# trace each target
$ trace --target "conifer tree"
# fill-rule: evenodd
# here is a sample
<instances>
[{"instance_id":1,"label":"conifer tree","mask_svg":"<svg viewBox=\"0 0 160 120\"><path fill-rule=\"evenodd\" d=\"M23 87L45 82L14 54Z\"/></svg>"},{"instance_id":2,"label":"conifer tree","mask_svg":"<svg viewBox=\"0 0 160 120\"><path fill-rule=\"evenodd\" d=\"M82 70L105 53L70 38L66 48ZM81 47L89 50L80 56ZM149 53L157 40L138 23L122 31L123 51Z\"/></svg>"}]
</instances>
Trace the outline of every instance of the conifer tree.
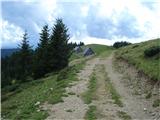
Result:
<instances>
[{"instance_id":1,"label":"conifer tree","mask_svg":"<svg viewBox=\"0 0 160 120\"><path fill-rule=\"evenodd\" d=\"M36 50L34 60L34 78L36 79L42 77L48 72L49 72L49 68L48 57L49 51L48 49L49 45L48 47L49 43L49 32L48 25L45 25L42 30L40 34L40 41Z\"/></svg>"},{"instance_id":2,"label":"conifer tree","mask_svg":"<svg viewBox=\"0 0 160 120\"><path fill-rule=\"evenodd\" d=\"M32 54L33 52L31 46L29 45L29 41L26 39L28 39L28 35L26 31L25 30L25 34L24 32L22 43L18 46L20 47L19 50L20 48L19 55L19 61L17 67L18 70L16 71L20 74L17 76L19 78L16 78L22 80L22 82L26 81L29 76L31 76L32 72Z\"/></svg>"},{"instance_id":3,"label":"conifer tree","mask_svg":"<svg viewBox=\"0 0 160 120\"><path fill-rule=\"evenodd\" d=\"M50 38L50 43L49 47L50 51L50 55L49 62L51 67L50 71L59 70L67 66L69 61L68 62L70 55L70 45L68 43L69 37L68 30L66 26L63 22L62 19L57 19L55 24L53 28L52 27L52 32Z\"/></svg>"}]
</instances>

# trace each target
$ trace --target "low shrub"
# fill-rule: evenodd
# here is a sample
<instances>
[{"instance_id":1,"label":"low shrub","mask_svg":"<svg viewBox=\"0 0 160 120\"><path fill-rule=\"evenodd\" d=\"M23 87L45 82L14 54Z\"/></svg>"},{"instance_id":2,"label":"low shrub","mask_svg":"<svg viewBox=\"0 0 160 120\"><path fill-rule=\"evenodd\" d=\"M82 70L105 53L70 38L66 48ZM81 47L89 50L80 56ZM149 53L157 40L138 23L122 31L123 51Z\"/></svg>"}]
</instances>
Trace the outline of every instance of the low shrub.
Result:
<instances>
[{"instance_id":1,"label":"low shrub","mask_svg":"<svg viewBox=\"0 0 160 120\"><path fill-rule=\"evenodd\" d=\"M60 71L57 77L58 82L60 80L62 80L67 79L70 74L72 73L75 73L76 68L74 67L76 66L69 66ZM71 73L69 74L67 73Z\"/></svg>"},{"instance_id":2,"label":"low shrub","mask_svg":"<svg viewBox=\"0 0 160 120\"><path fill-rule=\"evenodd\" d=\"M136 48L140 45L135 45L131 48Z\"/></svg>"},{"instance_id":3,"label":"low shrub","mask_svg":"<svg viewBox=\"0 0 160 120\"><path fill-rule=\"evenodd\" d=\"M158 99L154 101L152 106L155 107L156 107L160 106L160 99Z\"/></svg>"},{"instance_id":4,"label":"low shrub","mask_svg":"<svg viewBox=\"0 0 160 120\"><path fill-rule=\"evenodd\" d=\"M149 48L144 51L145 58L146 57L152 57L158 54L159 52L160 54L160 46L153 46Z\"/></svg>"},{"instance_id":5,"label":"low shrub","mask_svg":"<svg viewBox=\"0 0 160 120\"><path fill-rule=\"evenodd\" d=\"M113 45L114 48L119 48L125 46L132 44L131 43L124 41L120 41L122 42L115 42Z\"/></svg>"},{"instance_id":6,"label":"low shrub","mask_svg":"<svg viewBox=\"0 0 160 120\"><path fill-rule=\"evenodd\" d=\"M17 88L18 90L19 84L13 84L15 85L6 86L4 89L4 91L11 92L15 91Z\"/></svg>"}]
</instances>

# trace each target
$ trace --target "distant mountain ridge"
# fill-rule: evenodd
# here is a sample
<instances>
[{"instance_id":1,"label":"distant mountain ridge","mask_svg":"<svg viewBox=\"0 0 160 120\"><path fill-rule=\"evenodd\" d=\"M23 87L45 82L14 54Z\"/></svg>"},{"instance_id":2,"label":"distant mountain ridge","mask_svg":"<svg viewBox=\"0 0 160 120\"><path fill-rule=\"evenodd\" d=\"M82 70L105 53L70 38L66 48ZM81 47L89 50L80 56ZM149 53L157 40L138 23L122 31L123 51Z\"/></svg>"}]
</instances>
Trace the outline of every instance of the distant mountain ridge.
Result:
<instances>
[{"instance_id":1,"label":"distant mountain ridge","mask_svg":"<svg viewBox=\"0 0 160 120\"><path fill-rule=\"evenodd\" d=\"M16 52L20 50L16 48L13 48L9 49L1 49L1 58L3 58L7 56L11 56L14 52Z\"/></svg>"}]
</instances>

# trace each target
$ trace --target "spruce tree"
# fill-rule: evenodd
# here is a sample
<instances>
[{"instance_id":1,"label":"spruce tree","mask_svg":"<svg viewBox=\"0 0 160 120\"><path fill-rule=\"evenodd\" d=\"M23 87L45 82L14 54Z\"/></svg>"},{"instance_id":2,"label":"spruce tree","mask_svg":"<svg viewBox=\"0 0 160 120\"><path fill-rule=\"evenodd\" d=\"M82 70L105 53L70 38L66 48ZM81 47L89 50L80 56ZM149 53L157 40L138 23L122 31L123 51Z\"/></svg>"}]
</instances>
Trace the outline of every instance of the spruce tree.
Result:
<instances>
[{"instance_id":1,"label":"spruce tree","mask_svg":"<svg viewBox=\"0 0 160 120\"><path fill-rule=\"evenodd\" d=\"M33 52L31 46L29 45L29 41L26 39L28 39L28 35L26 31L25 30L25 34L24 32L22 43L18 46L20 47L19 50L20 48L19 55L19 61L17 67L18 70L16 71L20 74L16 77L19 77L16 79L20 79L22 83L23 82L26 81L29 76L31 76L32 72L32 54Z\"/></svg>"},{"instance_id":2,"label":"spruce tree","mask_svg":"<svg viewBox=\"0 0 160 120\"><path fill-rule=\"evenodd\" d=\"M49 32L48 25L45 25L42 30L40 34L40 41L36 50L34 60L34 78L36 79L42 77L48 72L49 72L49 68L48 57L49 52L48 48L49 40Z\"/></svg>"},{"instance_id":3,"label":"spruce tree","mask_svg":"<svg viewBox=\"0 0 160 120\"><path fill-rule=\"evenodd\" d=\"M49 61L51 68L50 70L52 71L59 70L67 66L69 61L68 62L70 55L70 45L68 43L69 37L68 30L66 26L63 22L62 19L57 19L55 24L52 29L52 32L50 38L50 47L49 45L50 52L50 56Z\"/></svg>"}]
</instances>

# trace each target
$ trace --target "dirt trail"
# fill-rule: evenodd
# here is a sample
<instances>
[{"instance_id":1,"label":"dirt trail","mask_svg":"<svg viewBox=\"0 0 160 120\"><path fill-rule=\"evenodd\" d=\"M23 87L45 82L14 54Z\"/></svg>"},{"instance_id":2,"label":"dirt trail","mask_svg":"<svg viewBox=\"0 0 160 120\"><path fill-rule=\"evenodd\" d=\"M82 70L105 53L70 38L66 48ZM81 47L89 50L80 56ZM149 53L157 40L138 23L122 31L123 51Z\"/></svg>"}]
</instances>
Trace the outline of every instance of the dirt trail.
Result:
<instances>
[{"instance_id":1,"label":"dirt trail","mask_svg":"<svg viewBox=\"0 0 160 120\"><path fill-rule=\"evenodd\" d=\"M88 110L88 105L84 103L80 97L79 98L80 94L81 94L87 90L87 86L89 78L89 77L93 71L93 69L95 66L99 61L99 59L97 58L95 58L88 61L87 62L85 68L78 73L78 75L79 81L73 82L71 87L67 87L66 89L67 93L71 93L74 95L68 95L68 97L63 97L64 102L52 105L47 103L43 105L44 110L48 110L49 111L49 115L47 119L49 120L54 119L72 120L79 119L83 119L87 110Z\"/></svg>"},{"instance_id":2,"label":"dirt trail","mask_svg":"<svg viewBox=\"0 0 160 120\"><path fill-rule=\"evenodd\" d=\"M122 112L129 117L129 115L132 119L141 120L160 120L160 112L159 114L160 109L158 108L153 108L152 105L153 101L147 100L142 93L142 95L137 95L133 94L134 90L132 87L128 87L127 85L131 84L131 81L135 81L135 78L128 78L129 83L126 84L126 79L124 79L124 78L126 74L117 72L115 70L113 67L113 54L110 56L99 60L99 62L96 68L95 69L95 73L97 77L97 85L96 96L97 100L93 100L92 104L96 106L97 107L97 111L96 115L98 119L109 120L116 120L125 119L124 115L123 117L118 115L119 112ZM108 84L106 80L106 73L114 87L121 97L121 102L123 103L123 107L121 107L115 104L114 103L112 99L111 95L106 86L106 84ZM132 76L129 77L132 77L137 75L133 72L135 70L132 70L127 72L131 72ZM145 78L142 78L141 76L140 80L144 81ZM102 67L105 67L105 70L102 69ZM129 119L131 118L127 118L127 120ZM127 69L126 69L124 70L129 70ZM147 87L147 86L148 85L144 86Z\"/></svg>"},{"instance_id":3,"label":"dirt trail","mask_svg":"<svg viewBox=\"0 0 160 120\"><path fill-rule=\"evenodd\" d=\"M97 84L96 97L97 99L92 101L92 105L96 106L97 110L97 111L96 115L97 119L106 120L120 120L122 119L118 117L117 113L118 111L122 111L122 110L118 105L114 104L114 101L112 100L110 92L106 85L107 84L108 84L106 80L106 77L104 69L104 61L101 60L99 64L100 65L97 65L95 72L97 80Z\"/></svg>"},{"instance_id":4,"label":"dirt trail","mask_svg":"<svg viewBox=\"0 0 160 120\"><path fill-rule=\"evenodd\" d=\"M157 120L160 119L160 118L157 117L156 119L151 114L147 112L148 110L149 105L150 105L146 99L142 99L142 98L132 94L131 89L131 88L125 86L123 80L124 82L123 75L125 74L121 74L119 73L114 71L113 66L113 59L112 61L113 55L111 55L111 56L107 58L105 63L106 69L107 74L108 72L108 76L112 82L113 82L114 86L119 93L122 99L122 101L124 105L123 109L133 118L131 119L146 120L150 120L154 119Z\"/></svg>"},{"instance_id":5,"label":"dirt trail","mask_svg":"<svg viewBox=\"0 0 160 120\"><path fill-rule=\"evenodd\" d=\"M119 115L120 111L122 116L122 113L135 120L160 120L159 108L154 109L154 111L151 110L153 101L145 100L147 99L141 96L143 95L134 95L133 92L134 89L128 85L132 83L131 82L130 78L126 78L124 80L125 74L126 73L121 73L116 71L113 67L113 54L108 57L101 59L103 58L93 58L87 61L84 69L80 71L77 75L79 79L78 81L73 82L71 87L67 87L66 90L68 97L63 97L64 102L52 105L53 104L44 104L44 110L48 110L49 112L48 120L54 119L69 120L77 120L84 119L86 113L88 109L88 105L84 103L80 96L80 95L88 90L88 86L90 75L94 72L95 72L97 80L97 89L95 94L95 98L90 105L94 105L97 109L96 114L97 119L104 120L120 120L122 119L129 120L130 118L129 119ZM111 92L107 87L108 82L110 82L119 94L121 97L121 102L123 103L123 107L121 107L114 103L114 101L112 98ZM128 71L127 67L125 70L126 71L130 72L131 75L136 74L132 71ZM130 76L134 79L131 81L135 81L135 80L134 76ZM106 80L106 74L108 77L109 81ZM126 79L127 79L128 83L126 85Z\"/></svg>"}]
</instances>

